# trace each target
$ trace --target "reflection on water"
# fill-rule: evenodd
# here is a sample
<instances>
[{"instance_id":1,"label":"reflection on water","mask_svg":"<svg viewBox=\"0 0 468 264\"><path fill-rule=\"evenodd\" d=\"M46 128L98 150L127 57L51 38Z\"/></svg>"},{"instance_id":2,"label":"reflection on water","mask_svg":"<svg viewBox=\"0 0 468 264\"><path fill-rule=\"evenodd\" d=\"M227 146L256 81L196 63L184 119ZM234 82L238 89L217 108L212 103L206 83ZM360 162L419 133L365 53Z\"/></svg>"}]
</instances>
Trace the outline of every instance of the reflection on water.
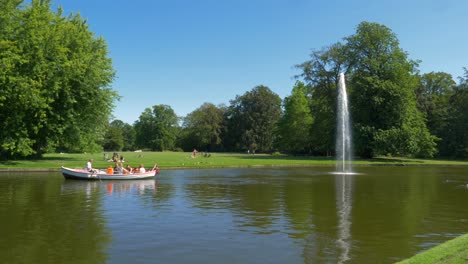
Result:
<instances>
[{"instance_id":1,"label":"reflection on water","mask_svg":"<svg viewBox=\"0 0 468 264\"><path fill-rule=\"evenodd\" d=\"M352 180L353 175L341 174L343 175L336 175L335 177L336 183L337 211L339 223L338 224L338 237L337 241L341 252L339 259L339 263L343 263L350 260L351 238L351 224L352 202Z\"/></svg>"},{"instance_id":2,"label":"reflection on water","mask_svg":"<svg viewBox=\"0 0 468 264\"><path fill-rule=\"evenodd\" d=\"M106 227L106 222L100 202L100 192L88 192L78 191L70 195L64 195L61 191L63 179L53 175L43 174L11 174L9 175L0 175L0 223L2 227L0 233L0 255L3 263L105 263L108 258L105 250L112 241L110 231Z\"/></svg>"},{"instance_id":3,"label":"reflection on water","mask_svg":"<svg viewBox=\"0 0 468 264\"><path fill-rule=\"evenodd\" d=\"M330 167L312 168L282 168L182 170L163 171L156 180L118 181L94 181L64 180L60 174L24 175L0 175L0 246L0 257L6 263L225 263L391 263L408 257L439 243L466 232L468 190L463 187L468 181L465 167L363 167L354 175L329 175Z\"/></svg>"},{"instance_id":4,"label":"reflection on water","mask_svg":"<svg viewBox=\"0 0 468 264\"><path fill-rule=\"evenodd\" d=\"M84 192L88 198L93 191L104 191L107 195L111 195L127 193L136 193L141 194L148 193L153 194L157 192L158 184L157 180L153 179L149 179L145 180L117 180L95 181L69 180L65 180L62 185L61 189L62 193Z\"/></svg>"}]
</instances>

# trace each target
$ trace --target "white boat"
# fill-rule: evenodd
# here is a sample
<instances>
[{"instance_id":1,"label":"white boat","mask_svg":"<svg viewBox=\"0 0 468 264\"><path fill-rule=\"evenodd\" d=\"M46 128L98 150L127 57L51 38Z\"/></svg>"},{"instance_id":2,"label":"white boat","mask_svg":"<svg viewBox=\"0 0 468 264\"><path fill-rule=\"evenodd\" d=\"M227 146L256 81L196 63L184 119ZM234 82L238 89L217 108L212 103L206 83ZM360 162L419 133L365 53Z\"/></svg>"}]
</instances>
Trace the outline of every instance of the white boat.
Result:
<instances>
[{"instance_id":1,"label":"white boat","mask_svg":"<svg viewBox=\"0 0 468 264\"><path fill-rule=\"evenodd\" d=\"M61 166L63 176L68 179L74 179L97 180L131 180L151 178L156 175L157 171L155 170L148 171L144 173L120 174L107 174L107 171L99 170L95 170L95 172L90 172L84 169L73 169Z\"/></svg>"}]
</instances>

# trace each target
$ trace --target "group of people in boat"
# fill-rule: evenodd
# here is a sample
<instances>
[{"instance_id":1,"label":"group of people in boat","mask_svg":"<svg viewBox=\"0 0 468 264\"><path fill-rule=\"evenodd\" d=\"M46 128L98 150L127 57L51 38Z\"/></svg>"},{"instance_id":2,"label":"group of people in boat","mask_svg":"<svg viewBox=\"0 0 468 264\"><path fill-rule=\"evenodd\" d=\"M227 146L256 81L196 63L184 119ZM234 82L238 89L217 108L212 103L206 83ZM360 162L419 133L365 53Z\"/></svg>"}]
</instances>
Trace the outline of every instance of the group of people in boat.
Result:
<instances>
[{"instance_id":1,"label":"group of people in boat","mask_svg":"<svg viewBox=\"0 0 468 264\"><path fill-rule=\"evenodd\" d=\"M132 167L128 164L124 167L123 163L119 162L116 162L114 167L110 166L109 166L107 170L107 174L128 174L141 173L145 173L146 171L145 167L141 164L137 167L134 168ZM153 167L153 171L154 170L157 168L157 164Z\"/></svg>"},{"instance_id":2,"label":"group of people in boat","mask_svg":"<svg viewBox=\"0 0 468 264\"><path fill-rule=\"evenodd\" d=\"M128 164L124 168L123 162L115 162L115 166L113 167L110 165L107 169L107 174L130 174L141 173L145 173L146 171L145 167L141 164L137 167L133 168ZM90 172L97 173L97 170L92 167L92 165L93 159L89 159L86 165L86 170ZM155 170L157 175L158 173L159 175L159 168L157 162L152 169L151 171Z\"/></svg>"}]
</instances>

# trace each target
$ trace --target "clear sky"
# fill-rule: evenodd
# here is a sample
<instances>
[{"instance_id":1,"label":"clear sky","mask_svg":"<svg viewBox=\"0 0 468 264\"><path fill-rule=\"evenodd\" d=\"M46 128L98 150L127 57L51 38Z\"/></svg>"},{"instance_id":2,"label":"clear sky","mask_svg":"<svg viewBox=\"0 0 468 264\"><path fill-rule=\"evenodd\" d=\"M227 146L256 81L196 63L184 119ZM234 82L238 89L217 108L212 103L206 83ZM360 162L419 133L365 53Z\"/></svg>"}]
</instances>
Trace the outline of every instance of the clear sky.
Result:
<instances>
[{"instance_id":1,"label":"clear sky","mask_svg":"<svg viewBox=\"0 0 468 264\"><path fill-rule=\"evenodd\" d=\"M400 47L408 53L410 59L421 60L420 72L442 71L452 74L455 79L463 74L463 67L468 67L468 0L352 0L152 0L52 0L54 4L62 6L66 14L78 13L86 19L92 32L106 40L117 76L112 86L122 97L114 111L114 117L132 125L146 108L161 104L169 105L180 116L185 116L206 102L229 105L229 101L259 85L265 85L282 98L289 95L295 82L294 75L301 73L293 66L308 60L312 50L319 50L355 33L356 27L362 21L376 22L387 26L396 34L400 42Z\"/></svg>"}]
</instances>

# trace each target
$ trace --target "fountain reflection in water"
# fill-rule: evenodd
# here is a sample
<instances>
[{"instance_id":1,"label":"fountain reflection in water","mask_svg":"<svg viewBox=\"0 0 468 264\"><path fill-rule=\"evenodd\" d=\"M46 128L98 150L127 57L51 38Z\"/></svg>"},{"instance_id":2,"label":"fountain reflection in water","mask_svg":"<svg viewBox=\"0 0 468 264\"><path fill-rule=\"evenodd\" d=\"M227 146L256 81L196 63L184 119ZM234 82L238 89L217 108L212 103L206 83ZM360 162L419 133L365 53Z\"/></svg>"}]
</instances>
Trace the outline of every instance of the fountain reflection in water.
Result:
<instances>
[{"instance_id":1,"label":"fountain reflection in water","mask_svg":"<svg viewBox=\"0 0 468 264\"><path fill-rule=\"evenodd\" d=\"M351 158L352 149L351 148L351 135L350 118L348 105L348 101L345 82L345 77L344 73L340 73L339 81L338 85L337 114L337 120L336 143L336 171L341 174L344 173L352 173Z\"/></svg>"},{"instance_id":2,"label":"fountain reflection in water","mask_svg":"<svg viewBox=\"0 0 468 264\"><path fill-rule=\"evenodd\" d=\"M336 201L337 205L338 225L338 232L337 247L342 251L339 255L338 263L344 263L350 259L351 239L351 231L350 233L351 225L352 199L352 185L353 175L340 174L342 175L336 175Z\"/></svg>"}]
</instances>

